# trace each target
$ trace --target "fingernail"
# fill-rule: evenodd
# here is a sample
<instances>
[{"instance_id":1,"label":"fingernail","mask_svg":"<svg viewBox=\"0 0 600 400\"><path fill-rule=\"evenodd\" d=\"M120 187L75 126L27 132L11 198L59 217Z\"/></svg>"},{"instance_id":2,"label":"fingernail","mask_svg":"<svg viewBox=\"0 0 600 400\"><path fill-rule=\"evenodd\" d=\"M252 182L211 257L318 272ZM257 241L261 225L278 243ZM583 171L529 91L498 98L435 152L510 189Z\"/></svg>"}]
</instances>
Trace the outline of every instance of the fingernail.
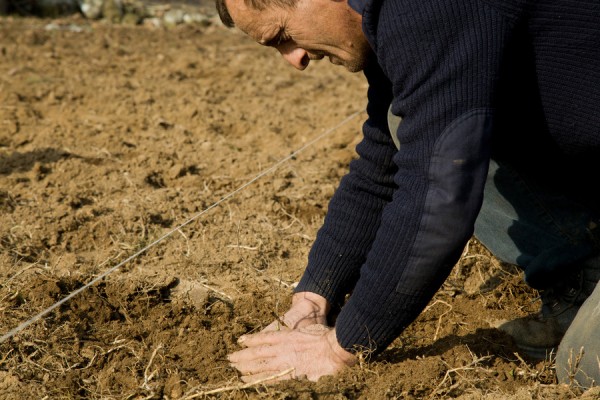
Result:
<instances>
[{"instance_id":1,"label":"fingernail","mask_svg":"<svg viewBox=\"0 0 600 400\"><path fill-rule=\"evenodd\" d=\"M246 336L244 335L240 336L238 339L238 343L241 344L246 340Z\"/></svg>"}]
</instances>

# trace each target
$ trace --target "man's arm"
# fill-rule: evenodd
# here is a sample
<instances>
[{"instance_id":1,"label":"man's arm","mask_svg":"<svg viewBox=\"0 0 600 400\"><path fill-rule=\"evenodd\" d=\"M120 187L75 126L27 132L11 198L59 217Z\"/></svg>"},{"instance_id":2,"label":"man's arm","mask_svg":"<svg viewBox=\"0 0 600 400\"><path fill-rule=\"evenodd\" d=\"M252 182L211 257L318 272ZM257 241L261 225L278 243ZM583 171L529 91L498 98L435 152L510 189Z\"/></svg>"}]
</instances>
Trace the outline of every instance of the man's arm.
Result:
<instances>
[{"instance_id":1,"label":"man's arm","mask_svg":"<svg viewBox=\"0 0 600 400\"><path fill-rule=\"evenodd\" d=\"M475 220L480 209L490 156L494 109L497 99L497 87L514 26L511 18L504 16L484 3L476 0L453 0L446 2L431 0L384 1L379 11L367 10L365 15L379 15L378 21L365 21L377 26L376 44L382 69L394 87L393 113L404 118L397 131L400 149L393 159L398 168L394 178L397 187L392 199L382 210L380 225L367 257L360 269L360 277L336 321L337 338L346 350L377 352L384 350L420 313L443 283L472 234ZM402 18L398 18L398 6L403 9ZM322 267L309 264L309 269Z\"/></svg>"},{"instance_id":2,"label":"man's arm","mask_svg":"<svg viewBox=\"0 0 600 400\"><path fill-rule=\"evenodd\" d=\"M369 84L367 110L368 118L363 127L363 139L357 147L358 159L351 162L349 172L342 180L330 202L324 224L319 231L310 252L308 266L295 292L312 292L323 296L333 309L339 309L344 303L346 295L350 293L359 278L361 266L364 264L381 223L381 215L384 208L392 199L393 194L397 187L393 179L398 170L392 159L397 151L393 143L387 124L387 111L392 100L391 82L384 75L374 58L368 65L364 72Z\"/></svg>"},{"instance_id":3,"label":"man's arm","mask_svg":"<svg viewBox=\"0 0 600 400\"><path fill-rule=\"evenodd\" d=\"M380 16L378 21L366 21L378 27L376 39L380 64L393 89L392 111L404 119L397 132L400 143L400 152L380 135L384 130L387 105L379 104L382 114L377 114L373 131L365 124L365 138L358 147L359 159L352 163L350 173L343 179L330 204L327 217L311 251L308 266L297 290L318 294L334 305L343 305L335 324L336 341L349 352L378 352L384 350L422 310L447 276L473 231L473 226L480 207L490 154L491 133L495 91L512 22L482 2L475 0L453 0L446 2L430 0L383 1L382 10L367 10L365 16ZM283 332L290 345L297 339L290 333ZM315 368L323 360L319 358L311 362ZM347 303L343 304L344 294L351 294ZM398 7L403 8L402 18L398 18Z\"/></svg>"},{"instance_id":4,"label":"man's arm","mask_svg":"<svg viewBox=\"0 0 600 400\"><path fill-rule=\"evenodd\" d=\"M393 179L397 169L392 159L396 151L387 126L387 111L392 98L390 82L384 76L376 63L372 63L365 71L369 84L367 112L370 116L363 126L364 140L358 147L359 159L352 162L351 171L343 180L331 201L325 223L319 233L309 256L309 267L305 272L292 299L292 305L279 321L275 321L258 334L243 336L239 342L246 348L230 355L231 364L242 374L242 381L253 382L293 367L293 371L277 379L287 379L305 376L311 380L317 380L320 376L333 374L348 366L354 365L358 360L353 354L340 346L335 330L327 326L327 316L332 308L339 309L358 278L361 266L366 258L381 222L381 213L396 188ZM347 237L341 238L337 235L339 230L346 232Z\"/></svg>"}]
</instances>

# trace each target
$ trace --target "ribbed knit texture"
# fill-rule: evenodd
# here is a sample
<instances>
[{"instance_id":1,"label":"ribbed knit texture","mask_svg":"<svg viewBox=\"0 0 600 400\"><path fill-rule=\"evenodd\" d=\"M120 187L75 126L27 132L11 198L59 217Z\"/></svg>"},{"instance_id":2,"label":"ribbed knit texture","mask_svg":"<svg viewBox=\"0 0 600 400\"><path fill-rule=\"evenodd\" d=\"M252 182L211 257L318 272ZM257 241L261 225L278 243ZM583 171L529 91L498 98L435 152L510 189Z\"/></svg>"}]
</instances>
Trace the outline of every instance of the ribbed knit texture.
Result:
<instances>
[{"instance_id":1,"label":"ribbed knit texture","mask_svg":"<svg viewBox=\"0 0 600 400\"><path fill-rule=\"evenodd\" d=\"M448 217L457 229L447 235L458 235L458 240L436 249L418 262L421 279L407 281L404 276L422 226L424 205L433 195L428 175L438 139L453 121L473 110L492 110L496 121L493 142L482 144L482 148L493 147L495 157L513 159L524 165L530 165L563 184L582 181L581 176L595 184L600 173L600 4L597 0L517 1L467 0L374 0L365 4L362 26L376 55L365 72L369 85L368 119L363 126L364 139L357 148L359 158L351 163L349 174L343 179L330 204L327 216L310 253L308 267L296 291L311 291L323 295L335 306L343 306L336 322L336 333L341 345L350 350L382 351L417 317L446 278L469 236L478 210L472 206L464 211L465 218ZM386 113L391 102L394 114L404 116L398 132L401 148L397 153L387 127ZM580 194L592 204L598 200L588 189Z\"/></svg>"}]
</instances>

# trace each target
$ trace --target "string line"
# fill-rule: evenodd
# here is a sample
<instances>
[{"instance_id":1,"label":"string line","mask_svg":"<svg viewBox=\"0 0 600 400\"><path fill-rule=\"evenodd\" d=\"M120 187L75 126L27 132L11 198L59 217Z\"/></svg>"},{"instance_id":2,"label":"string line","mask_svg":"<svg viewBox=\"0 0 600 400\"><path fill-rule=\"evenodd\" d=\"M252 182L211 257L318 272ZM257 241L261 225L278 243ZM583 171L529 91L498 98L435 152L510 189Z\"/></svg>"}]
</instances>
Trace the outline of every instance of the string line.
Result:
<instances>
[{"instance_id":1,"label":"string line","mask_svg":"<svg viewBox=\"0 0 600 400\"><path fill-rule=\"evenodd\" d=\"M334 126L328 129L285 157L274 164L234 190L230 192L204 210L194 215L179 225L109 269L97 276L93 279L83 286L75 290L59 301L14 328L0 337L0 344L11 338L29 326L82 292L120 268L125 264L131 261L174 234L174 233L193 222L211 210L232 197L263 177L276 170L283 164L311 146L315 143L327 136L359 115L362 111L356 111ZM105 264L111 259L108 259L97 266L98 269Z\"/></svg>"}]
</instances>

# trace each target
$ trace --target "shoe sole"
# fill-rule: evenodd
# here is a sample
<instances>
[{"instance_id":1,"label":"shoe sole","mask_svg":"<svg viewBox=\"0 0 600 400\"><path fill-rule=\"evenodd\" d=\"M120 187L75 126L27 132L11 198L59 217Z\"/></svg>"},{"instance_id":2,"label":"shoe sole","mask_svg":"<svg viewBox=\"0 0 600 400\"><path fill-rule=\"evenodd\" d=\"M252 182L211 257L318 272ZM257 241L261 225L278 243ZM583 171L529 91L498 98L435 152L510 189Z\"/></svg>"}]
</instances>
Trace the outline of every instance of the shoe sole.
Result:
<instances>
[{"instance_id":1,"label":"shoe sole","mask_svg":"<svg viewBox=\"0 0 600 400\"><path fill-rule=\"evenodd\" d=\"M531 358L535 359L539 361L549 359L556 354L556 347L543 348L535 347L530 347L525 345L517 344L517 347L526 355Z\"/></svg>"}]
</instances>

